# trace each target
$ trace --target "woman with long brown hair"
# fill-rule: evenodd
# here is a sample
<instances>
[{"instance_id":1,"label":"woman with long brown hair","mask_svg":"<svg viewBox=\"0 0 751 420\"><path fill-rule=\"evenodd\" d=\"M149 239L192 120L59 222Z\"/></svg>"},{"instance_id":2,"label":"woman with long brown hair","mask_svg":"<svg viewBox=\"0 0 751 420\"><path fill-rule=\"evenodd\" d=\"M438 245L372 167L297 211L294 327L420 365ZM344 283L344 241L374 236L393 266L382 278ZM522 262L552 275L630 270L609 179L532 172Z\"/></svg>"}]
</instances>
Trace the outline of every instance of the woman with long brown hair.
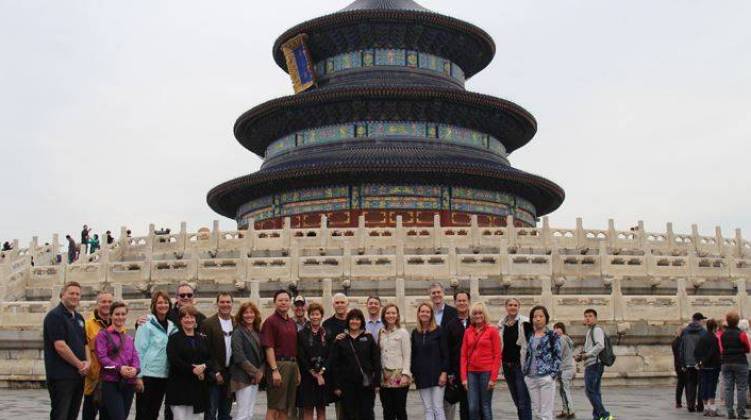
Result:
<instances>
[{"instance_id":1,"label":"woman with long brown hair","mask_svg":"<svg viewBox=\"0 0 751 420\"><path fill-rule=\"evenodd\" d=\"M382 382L380 393L384 420L407 420L406 404L408 392L412 377L411 368L411 345L410 336L406 329L401 327L399 309L397 305L390 303L384 306L381 312L381 319L383 326L379 333L378 343L381 351L382 369Z\"/></svg>"},{"instance_id":2,"label":"woman with long brown hair","mask_svg":"<svg viewBox=\"0 0 751 420\"><path fill-rule=\"evenodd\" d=\"M230 368L230 390L234 392L238 405L236 420L250 420L253 416L258 390L258 386L264 375L265 354L262 348L259 334L261 322L261 316L259 310L253 302L245 302L240 307L235 316L239 327L234 330L231 337L232 355L232 362Z\"/></svg>"}]
</instances>

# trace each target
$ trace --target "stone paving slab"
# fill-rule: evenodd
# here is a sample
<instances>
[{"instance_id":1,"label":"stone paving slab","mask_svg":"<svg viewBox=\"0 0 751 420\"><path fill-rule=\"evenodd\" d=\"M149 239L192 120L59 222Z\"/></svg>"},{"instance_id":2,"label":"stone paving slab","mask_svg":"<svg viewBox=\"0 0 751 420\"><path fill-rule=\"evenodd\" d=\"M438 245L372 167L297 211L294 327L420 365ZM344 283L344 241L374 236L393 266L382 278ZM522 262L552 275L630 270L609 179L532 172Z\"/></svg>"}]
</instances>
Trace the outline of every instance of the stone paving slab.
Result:
<instances>
[{"instance_id":1,"label":"stone paving slab","mask_svg":"<svg viewBox=\"0 0 751 420\"><path fill-rule=\"evenodd\" d=\"M667 420L703 418L702 414L691 414L684 410L674 409L673 396L674 388L664 387L610 387L604 389L604 400L607 408L620 420L662 419ZM18 420L41 420L49 417L49 396L45 389L23 390L0 389L0 418ZM516 413L506 388L500 388L494 393L494 420L516 419ZM575 388L574 393L574 403L578 419L591 419L591 412L582 388ZM425 418L418 392L411 391L408 400L408 416L413 419ZM265 393L260 393L255 419L262 420L265 413ZM382 419L380 403L376 402L376 418ZM334 418L334 413L332 409L327 412L329 420ZM135 418L133 406L129 419Z\"/></svg>"}]
</instances>

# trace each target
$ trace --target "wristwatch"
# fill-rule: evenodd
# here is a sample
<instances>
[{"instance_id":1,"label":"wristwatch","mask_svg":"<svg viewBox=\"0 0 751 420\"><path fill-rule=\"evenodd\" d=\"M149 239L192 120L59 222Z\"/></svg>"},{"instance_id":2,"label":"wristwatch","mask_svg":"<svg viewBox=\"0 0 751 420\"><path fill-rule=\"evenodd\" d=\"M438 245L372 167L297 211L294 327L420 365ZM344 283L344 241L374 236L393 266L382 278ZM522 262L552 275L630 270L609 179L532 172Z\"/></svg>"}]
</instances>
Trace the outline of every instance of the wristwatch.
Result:
<instances>
[{"instance_id":1,"label":"wristwatch","mask_svg":"<svg viewBox=\"0 0 751 420\"><path fill-rule=\"evenodd\" d=\"M278 371L278 367L272 367L271 370L274 371Z\"/></svg>"}]
</instances>

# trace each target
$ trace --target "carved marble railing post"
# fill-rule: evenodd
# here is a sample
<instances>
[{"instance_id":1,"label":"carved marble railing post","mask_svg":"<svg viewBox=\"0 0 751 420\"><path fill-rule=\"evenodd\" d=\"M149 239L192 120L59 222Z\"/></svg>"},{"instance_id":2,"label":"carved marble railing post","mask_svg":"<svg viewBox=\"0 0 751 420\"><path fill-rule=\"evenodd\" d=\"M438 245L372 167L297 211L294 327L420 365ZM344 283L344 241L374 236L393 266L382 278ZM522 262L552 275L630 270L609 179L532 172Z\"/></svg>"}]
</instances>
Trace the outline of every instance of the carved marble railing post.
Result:
<instances>
[{"instance_id":1,"label":"carved marble railing post","mask_svg":"<svg viewBox=\"0 0 751 420\"><path fill-rule=\"evenodd\" d=\"M691 226L692 248L693 252L699 252L700 242L700 238L698 226L697 224L692 224Z\"/></svg>"},{"instance_id":2,"label":"carved marble railing post","mask_svg":"<svg viewBox=\"0 0 751 420\"><path fill-rule=\"evenodd\" d=\"M351 243L347 240L342 241L342 257L343 273L346 278L352 278L352 256Z\"/></svg>"},{"instance_id":3,"label":"carved marble railing post","mask_svg":"<svg viewBox=\"0 0 751 420\"><path fill-rule=\"evenodd\" d=\"M38 256L39 256L38 249L38 238L37 236L33 236L29 246L29 254L32 260L35 264L40 264L40 262Z\"/></svg>"},{"instance_id":4,"label":"carved marble railing post","mask_svg":"<svg viewBox=\"0 0 751 420\"><path fill-rule=\"evenodd\" d=\"M478 223L478 216L475 214L471 215L470 234L471 245L474 249L474 247L478 246L480 238L480 233Z\"/></svg>"},{"instance_id":5,"label":"carved marble railing post","mask_svg":"<svg viewBox=\"0 0 751 420\"><path fill-rule=\"evenodd\" d=\"M289 249L289 278L288 280L297 282L300 277L299 273L300 265L300 253L299 238L292 238L292 245Z\"/></svg>"},{"instance_id":6,"label":"carved marble railing post","mask_svg":"<svg viewBox=\"0 0 751 420\"><path fill-rule=\"evenodd\" d=\"M57 265L57 257L60 253L60 251L59 234L55 233L53 235L51 248L52 252L52 255L50 263L52 265Z\"/></svg>"},{"instance_id":7,"label":"carved marble railing post","mask_svg":"<svg viewBox=\"0 0 751 420\"><path fill-rule=\"evenodd\" d=\"M320 247L325 249L328 247L328 243L330 239L329 235L328 220L327 216L325 214L321 214L320 221L320 228L319 232L320 234Z\"/></svg>"},{"instance_id":8,"label":"carved marble railing post","mask_svg":"<svg viewBox=\"0 0 751 420\"><path fill-rule=\"evenodd\" d=\"M608 219L607 245L610 249L615 248L617 237L615 226L615 221L612 219ZM604 254L601 251L600 255L601 259Z\"/></svg>"},{"instance_id":9,"label":"carved marble railing post","mask_svg":"<svg viewBox=\"0 0 751 420\"><path fill-rule=\"evenodd\" d=\"M715 230L715 237L717 248L717 255L719 255L723 257L726 257L728 253L726 252L725 241L723 236L722 235L721 227L716 225Z\"/></svg>"},{"instance_id":10,"label":"carved marble railing post","mask_svg":"<svg viewBox=\"0 0 751 420\"><path fill-rule=\"evenodd\" d=\"M258 279L252 279L250 282L250 296L249 296L251 301L258 306L260 303L260 280Z\"/></svg>"},{"instance_id":11,"label":"carved marble railing post","mask_svg":"<svg viewBox=\"0 0 751 420\"><path fill-rule=\"evenodd\" d=\"M670 249L674 247L676 243L675 240L675 235L673 229L673 223L669 221L666 225L666 240L669 245Z\"/></svg>"},{"instance_id":12,"label":"carved marble railing post","mask_svg":"<svg viewBox=\"0 0 751 420\"><path fill-rule=\"evenodd\" d=\"M118 238L122 252L123 257L125 256L129 246L128 230L126 226L121 226L120 237Z\"/></svg>"},{"instance_id":13,"label":"carved marble railing post","mask_svg":"<svg viewBox=\"0 0 751 420\"><path fill-rule=\"evenodd\" d=\"M441 222L441 218L440 214L434 214L433 221L432 231L433 239L433 248L439 248L441 243L442 237Z\"/></svg>"},{"instance_id":14,"label":"carved marble railing post","mask_svg":"<svg viewBox=\"0 0 751 420\"><path fill-rule=\"evenodd\" d=\"M552 281L552 276L545 275L540 277L542 290L541 293L541 300L543 305L550 310L554 312L553 304ZM552 313L551 316L555 316Z\"/></svg>"},{"instance_id":15,"label":"carved marble railing post","mask_svg":"<svg viewBox=\"0 0 751 420\"><path fill-rule=\"evenodd\" d=\"M637 235L639 246L645 253L646 256L649 250L648 246L647 235L645 229L645 225L643 221L639 220L638 222Z\"/></svg>"},{"instance_id":16,"label":"carved marble railing post","mask_svg":"<svg viewBox=\"0 0 751 420\"><path fill-rule=\"evenodd\" d=\"M105 244L100 248L99 253L100 251L99 268L97 274L99 284L103 284L107 282L109 278L110 262L110 249L105 242ZM104 241L106 242L106 237Z\"/></svg>"},{"instance_id":17,"label":"carved marble railing post","mask_svg":"<svg viewBox=\"0 0 751 420\"><path fill-rule=\"evenodd\" d=\"M187 223L185 222L181 222L180 226L180 230L178 242L179 251L184 253L185 252L187 248L188 242Z\"/></svg>"},{"instance_id":18,"label":"carved marble railing post","mask_svg":"<svg viewBox=\"0 0 751 420\"><path fill-rule=\"evenodd\" d=\"M404 241L398 241L395 245L395 271L397 278L404 277L406 261L405 260L405 252Z\"/></svg>"},{"instance_id":19,"label":"carved marble railing post","mask_svg":"<svg viewBox=\"0 0 751 420\"><path fill-rule=\"evenodd\" d=\"M472 299L476 299L478 301L484 301L480 299L480 283L479 278L478 278L474 276L470 276L469 279L469 289Z\"/></svg>"},{"instance_id":20,"label":"carved marble railing post","mask_svg":"<svg viewBox=\"0 0 751 420\"><path fill-rule=\"evenodd\" d=\"M246 237L246 245L249 252L255 250L256 232L255 226L255 222L254 221L250 221L248 227Z\"/></svg>"},{"instance_id":21,"label":"carved marble railing post","mask_svg":"<svg viewBox=\"0 0 751 420\"><path fill-rule=\"evenodd\" d=\"M749 298L747 290L747 282L746 278L736 277L737 278L730 280L735 282L735 285L737 289L737 294L738 310L740 314L741 318L748 318L751 313L749 306Z\"/></svg>"},{"instance_id":22,"label":"carved marble railing post","mask_svg":"<svg viewBox=\"0 0 751 420\"><path fill-rule=\"evenodd\" d=\"M546 249L554 249L554 241L551 229L550 228L549 220L548 216L544 216L542 220L543 220L543 227L542 225L543 233L543 244Z\"/></svg>"},{"instance_id":23,"label":"carved marble railing post","mask_svg":"<svg viewBox=\"0 0 751 420\"><path fill-rule=\"evenodd\" d=\"M735 231L735 239L734 256L738 258L742 258L743 256L743 241L742 232L740 228L736 228Z\"/></svg>"},{"instance_id":24,"label":"carved marble railing post","mask_svg":"<svg viewBox=\"0 0 751 420\"><path fill-rule=\"evenodd\" d=\"M122 301L123 299L123 285L119 283L117 283L113 285L113 297L115 301Z\"/></svg>"},{"instance_id":25,"label":"carved marble railing post","mask_svg":"<svg viewBox=\"0 0 751 420\"><path fill-rule=\"evenodd\" d=\"M405 230L403 226L403 219L402 215L397 215L396 217L395 234L394 236L397 243L402 243L404 242L406 238L406 234Z\"/></svg>"},{"instance_id":26,"label":"carved marble railing post","mask_svg":"<svg viewBox=\"0 0 751 420\"><path fill-rule=\"evenodd\" d=\"M332 308L332 297L333 283L331 278L324 278L322 281L322 304L324 308Z\"/></svg>"},{"instance_id":27,"label":"carved marble railing post","mask_svg":"<svg viewBox=\"0 0 751 420\"><path fill-rule=\"evenodd\" d=\"M506 228L507 234L508 246L513 247L517 246L517 230L514 225L514 219L512 215L508 215L506 218Z\"/></svg>"},{"instance_id":28,"label":"carved marble railing post","mask_svg":"<svg viewBox=\"0 0 751 420\"><path fill-rule=\"evenodd\" d=\"M404 277L396 277L395 282L395 288L396 304L402 311L406 311L406 283Z\"/></svg>"},{"instance_id":29,"label":"carved marble railing post","mask_svg":"<svg viewBox=\"0 0 751 420\"><path fill-rule=\"evenodd\" d=\"M583 219L580 217L576 217L576 244L577 248L581 248L585 247L586 241L586 234L583 227Z\"/></svg>"},{"instance_id":30,"label":"carved marble railing post","mask_svg":"<svg viewBox=\"0 0 751 420\"><path fill-rule=\"evenodd\" d=\"M612 281L611 288L611 302L613 309L613 316L615 321L620 321L624 320L625 316L625 305L624 298L622 292L622 283L625 279L621 276L614 276Z\"/></svg>"},{"instance_id":31,"label":"carved marble railing post","mask_svg":"<svg viewBox=\"0 0 751 420\"><path fill-rule=\"evenodd\" d=\"M677 293L678 305L679 303L680 317L681 321L689 320L690 315L690 307L687 293L686 289L688 280L684 277L679 277L676 281Z\"/></svg>"},{"instance_id":32,"label":"carved marble railing post","mask_svg":"<svg viewBox=\"0 0 751 420\"><path fill-rule=\"evenodd\" d=\"M222 233L221 232L220 225L218 220L213 220L211 236L211 245L213 249L218 251L221 237Z\"/></svg>"},{"instance_id":33,"label":"carved marble railing post","mask_svg":"<svg viewBox=\"0 0 751 420\"><path fill-rule=\"evenodd\" d=\"M292 235L291 230L291 219L288 217L283 217L283 226L281 235L282 239L282 243L284 248L289 249L291 246Z\"/></svg>"},{"instance_id":34,"label":"carved marble railing post","mask_svg":"<svg viewBox=\"0 0 751 420\"><path fill-rule=\"evenodd\" d=\"M62 289L63 284L55 284L51 286L50 308L54 308L56 306L60 303L60 296Z\"/></svg>"},{"instance_id":35,"label":"carved marble railing post","mask_svg":"<svg viewBox=\"0 0 751 420\"><path fill-rule=\"evenodd\" d=\"M358 226L356 236L357 234L357 240L358 248L365 248L368 235L365 229L365 216L361 214L358 217Z\"/></svg>"}]
</instances>

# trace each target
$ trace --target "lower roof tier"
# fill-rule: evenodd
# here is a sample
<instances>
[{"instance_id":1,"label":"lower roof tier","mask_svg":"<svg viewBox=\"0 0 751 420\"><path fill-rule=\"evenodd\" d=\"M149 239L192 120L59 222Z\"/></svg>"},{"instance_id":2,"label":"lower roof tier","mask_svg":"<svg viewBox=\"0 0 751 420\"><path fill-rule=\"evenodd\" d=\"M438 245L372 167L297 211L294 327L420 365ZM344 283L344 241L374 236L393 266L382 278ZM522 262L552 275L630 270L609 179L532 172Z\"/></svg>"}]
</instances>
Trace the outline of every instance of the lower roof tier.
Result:
<instances>
[{"instance_id":1,"label":"lower roof tier","mask_svg":"<svg viewBox=\"0 0 751 420\"><path fill-rule=\"evenodd\" d=\"M218 213L231 218L237 218L243 206L258 199L297 190L334 185L356 185L367 183L394 185L443 185L469 188L512 195L532 204L538 216L549 213L559 207L565 196L564 191L556 184L544 178L524 172L502 163L499 157L491 153L478 153L471 155L431 145L427 147L415 142L378 142L371 144L361 144L358 148L328 146L298 154L283 162L267 165L258 172L223 183L210 191L207 197L208 204Z\"/></svg>"},{"instance_id":2,"label":"lower roof tier","mask_svg":"<svg viewBox=\"0 0 751 420\"><path fill-rule=\"evenodd\" d=\"M295 225L304 227L317 223L321 215L327 215L331 226L356 226L359 215L363 215L370 225L393 225L397 215L402 215L404 225L420 225L431 224L436 213L449 224L462 225L468 223L470 215L482 216L481 225L499 225L509 215L526 226L535 225L537 210L532 203L516 195L480 189L449 185L393 184L363 183L344 185L328 185L282 192L258 198L244 204L238 209L236 219L239 227L244 227L253 222L257 228L274 228L283 217L290 217Z\"/></svg>"}]
</instances>

